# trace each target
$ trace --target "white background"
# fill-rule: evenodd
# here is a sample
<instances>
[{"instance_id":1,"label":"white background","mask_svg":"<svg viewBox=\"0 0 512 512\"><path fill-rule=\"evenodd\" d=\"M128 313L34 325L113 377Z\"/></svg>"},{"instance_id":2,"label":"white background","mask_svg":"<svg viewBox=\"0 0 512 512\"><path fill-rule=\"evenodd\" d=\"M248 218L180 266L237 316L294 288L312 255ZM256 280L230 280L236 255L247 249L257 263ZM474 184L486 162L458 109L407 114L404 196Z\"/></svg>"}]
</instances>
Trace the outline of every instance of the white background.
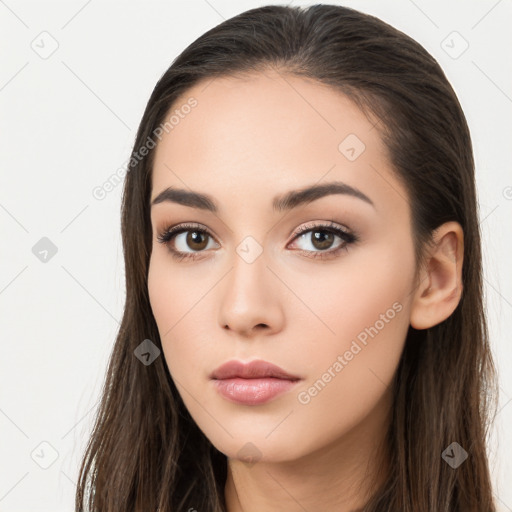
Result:
<instances>
[{"instance_id":1,"label":"white background","mask_svg":"<svg viewBox=\"0 0 512 512\"><path fill-rule=\"evenodd\" d=\"M104 183L128 159L140 118L154 85L173 60L192 41L213 26L238 13L267 2L207 0L126 2L90 0L51 2L0 0L0 135L0 330L0 512L72 510L79 459L90 431L108 359L122 314L125 295L120 226L120 184L101 201L92 197L93 188ZM474 144L484 250L486 297L494 353L500 373L500 407L490 449L496 493L502 510L512 511L512 469L512 379L506 370L512 367L512 274L510 265L512 216L512 122L511 1L373 1L344 1L344 5L373 14L415 38L437 59L455 89L469 122ZM44 264L31 250L42 237L50 238L58 252ZM43 59L38 52L46 51L58 43L55 53ZM466 40L470 47L454 59ZM295 1L293 6L313 3Z\"/></svg>"}]
</instances>

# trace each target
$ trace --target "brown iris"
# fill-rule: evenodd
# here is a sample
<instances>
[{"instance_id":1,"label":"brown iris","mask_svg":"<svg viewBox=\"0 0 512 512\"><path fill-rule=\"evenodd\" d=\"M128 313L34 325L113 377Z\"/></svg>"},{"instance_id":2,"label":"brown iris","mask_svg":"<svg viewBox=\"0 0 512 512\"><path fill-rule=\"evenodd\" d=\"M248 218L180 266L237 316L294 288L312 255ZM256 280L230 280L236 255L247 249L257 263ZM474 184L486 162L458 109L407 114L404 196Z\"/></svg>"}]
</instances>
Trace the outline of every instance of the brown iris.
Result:
<instances>
[{"instance_id":1,"label":"brown iris","mask_svg":"<svg viewBox=\"0 0 512 512\"><path fill-rule=\"evenodd\" d=\"M189 231L186 238L186 242L188 246L192 249L196 250L200 250L204 249L207 245L207 241L208 234L197 231Z\"/></svg>"},{"instance_id":2,"label":"brown iris","mask_svg":"<svg viewBox=\"0 0 512 512\"><path fill-rule=\"evenodd\" d=\"M313 245L318 249L327 249L332 245L333 241L334 233L327 233L320 231L312 231L313 239Z\"/></svg>"}]
</instances>

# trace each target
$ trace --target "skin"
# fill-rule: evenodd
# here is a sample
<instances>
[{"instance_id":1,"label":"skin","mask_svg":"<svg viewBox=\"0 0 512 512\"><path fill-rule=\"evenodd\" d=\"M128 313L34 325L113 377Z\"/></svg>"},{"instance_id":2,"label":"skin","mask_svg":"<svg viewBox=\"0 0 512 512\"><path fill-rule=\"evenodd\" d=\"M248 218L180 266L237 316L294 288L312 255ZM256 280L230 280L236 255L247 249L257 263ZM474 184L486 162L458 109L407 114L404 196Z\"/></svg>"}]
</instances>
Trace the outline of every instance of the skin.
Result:
<instances>
[{"instance_id":1,"label":"skin","mask_svg":"<svg viewBox=\"0 0 512 512\"><path fill-rule=\"evenodd\" d=\"M214 446L229 458L225 494L229 512L294 511L316 510L344 512L363 505L370 492L385 477L388 454L383 441L391 410L391 381L396 370L410 324L424 330L448 317L460 301L463 237L459 224L451 222L439 227L417 286L410 209L405 188L393 173L373 118L369 119L343 94L319 83L273 71L213 79L195 85L173 104L172 111L193 96L199 104L162 138L155 151L151 200L170 185L209 194L219 206L217 214L167 201L156 204L151 209L153 243L148 280L151 305L159 330L166 362L189 413ZM270 361L302 379L294 389L260 406L232 404L216 391L208 374L230 359ZM362 191L374 204L346 194L329 195L283 213L272 210L272 199L291 190L338 180ZM315 396L306 394L367 327L373 326L394 305L401 308L361 349ZM200 253L197 260L176 260L157 238L166 228L187 222L198 223L209 231L202 249L186 243L186 232L168 244L187 253ZM330 259L314 259L311 254L335 250L343 241L336 235L325 247L313 244L312 231L297 239L297 227L331 223L355 233L360 238ZM365 150L352 162L337 147L351 133L365 144ZM248 252L263 251L250 264L237 253L237 248L248 235L256 241ZM299 402L299 393L310 398L308 403ZM243 457L254 454L252 463Z\"/></svg>"}]
</instances>

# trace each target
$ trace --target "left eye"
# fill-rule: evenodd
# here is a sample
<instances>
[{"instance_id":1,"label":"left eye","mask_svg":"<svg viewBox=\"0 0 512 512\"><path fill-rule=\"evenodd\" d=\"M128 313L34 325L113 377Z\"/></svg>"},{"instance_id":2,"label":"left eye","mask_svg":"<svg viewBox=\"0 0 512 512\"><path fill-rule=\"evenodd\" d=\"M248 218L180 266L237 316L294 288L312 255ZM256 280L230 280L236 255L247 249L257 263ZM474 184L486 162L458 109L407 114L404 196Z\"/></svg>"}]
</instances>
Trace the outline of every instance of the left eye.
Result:
<instances>
[{"instance_id":1,"label":"left eye","mask_svg":"<svg viewBox=\"0 0 512 512\"><path fill-rule=\"evenodd\" d=\"M310 251L315 249L323 251L331 248L334 242L335 237L339 238L342 243L343 241L340 236L332 232L328 231L324 229L311 229L299 235L297 239L305 242L310 244L308 245L314 249L303 247L303 250Z\"/></svg>"},{"instance_id":2,"label":"left eye","mask_svg":"<svg viewBox=\"0 0 512 512\"><path fill-rule=\"evenodd\" d=\"M354 235L339 228L330 226L315 226L315 227L303 229L294 240L294 244L298 240L304 242L304 246L300 250L308 252L335 252L356 240ZM338 243L333 249L333 245L336 238L340 241Z\"/></svg>"}]
</instances>

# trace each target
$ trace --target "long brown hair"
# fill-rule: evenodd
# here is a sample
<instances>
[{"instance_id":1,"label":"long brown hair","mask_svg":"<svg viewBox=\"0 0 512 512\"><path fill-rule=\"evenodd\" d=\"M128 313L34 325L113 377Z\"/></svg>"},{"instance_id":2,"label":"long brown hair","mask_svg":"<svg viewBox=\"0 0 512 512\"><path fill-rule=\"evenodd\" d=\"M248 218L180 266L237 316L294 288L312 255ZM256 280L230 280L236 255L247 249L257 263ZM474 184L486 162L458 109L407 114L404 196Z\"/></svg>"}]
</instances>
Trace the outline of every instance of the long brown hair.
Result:
<instances>
[{"instance_id":1,"label":"long brown hair","mask_svg":"<svg viewBox=\"0 0 512 512\"><path fill-rule=\"evenodd\" d=\"M455 312L442 323L424 331L410 328L393 384L394 402L388 438L391 463L388 479L365 506L363 512L495 512L485 444L496 408L497 386L483 306L482 264L472 145L466 119L453 89L435 59L418 42L375 17L345 7L330 5L303 7L271 6L249 10L224 22L202 35L179 55L158 82L148 102L138 130L132 154L132 160L164 121L175 100L200 80L271 68L327 84L346 94L364 111L373 113L379 121L376 127L385 143L393 169L408 191L418 265L435 228L450 220L459 222L464 232L463 294ZM152 230L149 212L153 151L146 158L137 160L125 178L122 207L122 231L126 276L126 300L123 318L110 360L95 425L82 462L76 496L76 510L108 512L226 511L224 492L227 464L225 455L217 451L196 425L181 400L162 356L146 367L133 353L145 338L162 348L148 297L147 277L152 245ZM455 441L468 453L468 459L455 469L442 458L443 451Z\"/></svg>"}]
</instances>

